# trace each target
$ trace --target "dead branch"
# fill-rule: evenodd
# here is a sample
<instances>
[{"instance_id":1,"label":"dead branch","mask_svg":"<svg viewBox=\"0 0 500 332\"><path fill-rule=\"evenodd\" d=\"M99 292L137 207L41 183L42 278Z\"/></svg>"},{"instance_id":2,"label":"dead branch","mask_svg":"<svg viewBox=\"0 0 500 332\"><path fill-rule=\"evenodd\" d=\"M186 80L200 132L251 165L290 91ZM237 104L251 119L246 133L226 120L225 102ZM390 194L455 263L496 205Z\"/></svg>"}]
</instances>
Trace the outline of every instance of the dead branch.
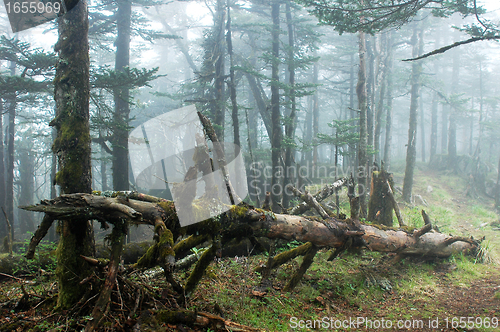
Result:
<instances>
[{"instance_id":1,"label":"dead branch","mask_svg":"<svg viewBox=\"0 0 500 332\"><path fill-rule=\"evenodd\" d=\"M340 179L329 185L325 185L320 191L313 195L314 199L319 203L328 197L334 194L336 190L337 190L343 186L347 183L347 178L342 178L344 179ZM292 215L298 215L302 214L312 207L306 203L308 202L303 202L288 210L288 213Z\"/></svg>"},{"instance_id":2,"label":"dead branch","mask_svg":"<svg viewBox=\"0 0 500 332\"><path fill-rule=\"evenodd\" d=\"M389 182L390 181L386 180L387 192L388 196L390 199L393 205L394 209L398 222L401 227L406 226L403 219L400 211L399 206L397 202L394 197L394 195Z\"/></svg>"},{"instance_id":3,"label":"dead branch","mask_svg":"<svg viewBox=\"0 0 500 332\"><path fill-rule=\"evenodd\" d=\"M323 208L323 207L319 205L315 198L308 192L303 193L299 190L291 185L288 185L288 189L289 187L293 192L296 197L298 197L308 204L308 205L316 210L324 220L330 217Z\"/></svg>"}]
</instances>

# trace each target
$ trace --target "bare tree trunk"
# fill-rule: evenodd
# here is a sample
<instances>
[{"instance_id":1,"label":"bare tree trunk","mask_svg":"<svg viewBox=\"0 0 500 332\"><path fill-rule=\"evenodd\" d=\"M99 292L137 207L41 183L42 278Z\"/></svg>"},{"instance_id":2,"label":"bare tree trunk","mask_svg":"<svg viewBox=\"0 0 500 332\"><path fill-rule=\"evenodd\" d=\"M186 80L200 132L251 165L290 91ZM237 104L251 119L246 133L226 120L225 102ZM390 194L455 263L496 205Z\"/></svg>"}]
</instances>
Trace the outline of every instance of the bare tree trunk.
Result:
<instances>
[{"instance_id":1,"label":"bare tree trunk","mask_svg":"<svg viewBox=\"0 0 500 332\"><path fill-rule=\"evenodd\" d=\"M499 156L498 171L497 180L496 184L495 201L495 205L498 211L499 210L500 212L500 158Z\"/></svg>"},{"instance_id":2,"label":"bare tree trunk","mask_svg":"<svg viewBox=\"0 0 500 332\"><path fill-rule=\"evenodd\" d=\"M456 107L453 105L451 105L451 111L449 121L448 146L448 166L450 170L456 170L457 146L457 132L457 116L458 116ZM452 72L451 93L455 94L459 93L459 83L460 61L460 55L459 51L455 49L453 52L453 56L452 63L453 61ZM454 34L454 40L457 41L459 40L459 33L457 30Z\"/></svg>"},{"instance_id":3,"label":"bare tree trunk","mask_svg":"<svg viewBox=\"0 0 500 332\"><path fill-rule=\"evenodd\" d=\"M403 187L403 198L406 202L410 202L412 193L413 179L416 157L416 146L417 124L419 91L420 89L420 76L422 68L421 62L412 62L412 71L411 80L412 84L411 89L411 98L410 111L409 126L405 173ZM412 39L412 56L416 57L420 54L419 49L420 49L418 31L417 25L415 23ZM424 42L422 41L422 32L420 35L420 43Z\"/></svg>"},{"instance_id":4,"label":"bare tree trunk","mask_svg":"<svg viewBox=\"0 0 500 332\"><path fill-rule=\"evenodd\" d=\"M365 57L366 53L365 36L364 32L359 32L359 51L360 65L358 75L358 81L356 89L358 99L358 103L360 122L360 139L358 149L358 188L361 212L361 217L366 217L367 213L366 199L367 189L367 175L368 169L367 147L368 141L367 132L367 101L366 78L366 62Z\"/></svg>"},{"instance_id":5,"label":"bare tree trunk","mask_svg":"<svg viewBox=\"0 0 500 332\"><path fill-rule=\"evenodd\" d=\"M288 170L294 163L294 154L295 150L292 145L295 141L295 131L296 123L295 119L296 115L295 79L295 69L294 56L295 52L294 47L294 27L292 21L291 7L290 3L286 3L286 16L288 31L288 58L289 86L290 84L289 96L291 107L290 113L285 124L285 134L287 139L287 143L285 151L285 161L283 186L286 190L283 190L283 207L288 208L292 195L286 189L288 184L292 183L293 179L292 172Z\"/></svg>"},{"instance_id":6,"label":"bare tree trunk","mask_svg":"<svg viewBox=\"0 0 500 332\"><path fill-rule=\"evenodd\" d=\"M235 78L234 61L232 43L231 21L230 10L230 0L228 0L227 9L227 34L226 36L228 53L230 58L230 79L228 83L229 88L230 92L230 96L232 107L233 136L233 142L237 147L241 147L240 138L239 125L238 112L238 108L236 94L236 85Z\"/></svg>"},{"instance_id":7,"label":"bare tree trunk","mask_svg":"<svg viewBox=\"0 0 500 332\"><path fill-rule=\"evenodd\" d=\"M129 189L129 160L128 143L130 104L130 92L128 87L114 89L113 93L115 106L114 119L113 137L112 141L113 145L112 166L113 176L113 186L114 190L123 190L125 191ZM122 0L117 2L118 9L117 12L117 36L115 44L116 45L115 68L115 72L123 72L129 66L130 60L130 35L131 25L132 5L130 0Z\"/></svg>"},{"instance_id":8,"label":"bare tree trunk","mask_svg":"<svg viewBox=\"0 0 500 332\"><path fill-rule=\"evenodd\" d=\"M387 47L388 39L387 33L382 33L380 38L381 40L381 51L386 52L384 60L380 62L380 78L379 99L377 104L376 113L376 120L374 138L375 162L380 163L380 151L381 147L380 144L382 125L382 121L384 110L384 100L386 97L386 90L387 74L389 62L388 45Z\"/></svg>"},{"instance_id":9,"label":"bare tree trunk","mask_svg":"<svg viewBox=\"0 0 500 332\"><path fill-rule=\"evenodd\" d=\"M313 146L312 163L312 173L315 174L318 166L318 150L316 142L317 142L317 135L319 132L319 103L318 90L317 88L313 96L312 123L312 142ZM319 67L316 62L313 66L313 84L318 84L318 75Z\"/></svg>"},{"instance_id":10,"label":"bare tree trunk","mask_svg":"<svg viewBox=\"0 0 500 332\"><path fill-rule=\"evenodd\" d=\"M280 4L278 0L273 0L272 5L272 18L273 22L272 31L272 54L273 58L272 62L271 101L271 115L273 128L272 133L272 169L273 171L272 176L271 193L272 207L273 211L278 212L280 211L282 182L279 170L281 165L281 143L282 137L279 86L279 55L280 13Z\"/></svg>"},{"instance_id":11,"label":"bare tree trunk","mask_svg":"<svg viewBox=\"0 0 500 332\"><path fill-rule=\"evenodd\" d=\"M29 148L22 148L19 157L19 170L20 186L19 205L29 205L33 203L33 195L35 190L34 185L35 169L33 151ZM26 234L35 230L35 227L33 219L33 214L26 211L19 211L19 218L20 234Z\"/></svg>"},{"instance_id":12,"label":"bare tree trunk","mask_svg":"<svg viewBox=\"0 0 500 332\"><path fill-rule=\"evenodd\" d=\"M15 221L14 216L14 165L15 149L14 145L15 139L15 122L17 103L17 96L15 92L6 97L9 103L8 111L8 120L9 118L8 127L6 133L7 154L6 155L6 189L5 206L7 217L12 225L11 232L11 236L13 240L15 239L14 234ZM13 76L16 74L16 66L15 62L10 62L10 75Z\"/></svg>"},{"instance_id":13,"label":"bare tree trunk","mask_svg":"<svg viewBox=\"0 0 500 332\"><path fill-rule=\"evenodd\" d=\"M421 91L420 93L420 125L421 131L420 135L421 139L421 154L422 162L426 163L426 149L425 122L425 113L423 99L423 95Z\"/></svg>"},{"instance_id":14,"label":"bare tree trunk","mask_svg":"<svg viewBox=\"0 0 500 332\"><path fill-rule=\"evenodd\" d=\"M389 33L387 45L387 53L388 61L387 70L387 106L386 123L385 138L384 157L385 169L390 170L391 158L392 129L393 97L393 79L392 75L393 63L393 39L392 32L387 32Z\"/></svg>"},{"instance_id":15,"label":"bare tree trunk","mask_svg":"<svg viewBox=\"0 0 500 332\"><path fill-rule=\"evenodd\" d=\"M4 99L0 99L0 207L5 209L6 197L6 191L5 170L4 146L3 133L3 113ZM0 239L6 238L4 237L8 235L6 220L3 214L0 214Z\"/></svg>"},{"instance_id":16,"label":"bare tree trunk","mask_svg":"<svg viewBox=\"0 0 500 332\"><path fill-rule=\"evenodd\" d=\"M224 34L225 30L225 7L224 0L217 0L216 9L216 25L215 23L216 32L215 37L217 41L216 54L212 55L217 58L215 65L215 103L214 126L217 136L222 143L224 140L225 110L225 62L224 60L225 56L224 52L225 48L224 46L225 38Z\"/></svg>"}]
</instances>

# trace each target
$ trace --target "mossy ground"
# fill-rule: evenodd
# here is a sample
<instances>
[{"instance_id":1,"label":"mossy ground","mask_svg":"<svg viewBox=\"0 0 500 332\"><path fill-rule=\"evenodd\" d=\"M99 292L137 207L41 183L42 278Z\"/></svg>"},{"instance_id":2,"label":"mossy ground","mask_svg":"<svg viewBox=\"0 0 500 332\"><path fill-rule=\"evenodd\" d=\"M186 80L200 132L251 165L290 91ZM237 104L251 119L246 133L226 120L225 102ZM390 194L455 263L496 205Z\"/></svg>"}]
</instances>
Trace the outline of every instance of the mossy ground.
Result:
<instances>
[{"instance_id":1,"label":"mossy ground","mask_svg":"<svg viewBox=\"0 0 500 332\"><path fill-rule=\"evenodd\" d=\"M392 331L396 330L417 331L499 331L491 325L493 317L500 320L500 275L498 261L500 244L499 233L489 225L499 219L492 207L493 203L486 199L473 200L463 197L465 185L459 177L417 170L414 192L426 200L429 206L402 206L403 217L409 226L418 227L423 225L420 209L424 209L442 232L478 238L487 236L483 244L488 260L460 256L430 261L419 259L405 259L394 264L390 263L391 256L375 252L345 253L331 262L327 261L329 251L321 249L300 284L291 293L282 290L303 259L297 258L272 271L270 279L273 283L264 289L258 288L261 279L255 268L268 262L265 255L219 259L208 267L203 278L187 303L187 309L207 311L238 323L271 331L288 331L301 320L317 320L340 321L359 318L415 325L410 328L366 328L364 324L356 328L333 328L329 331ZM76 317L50 316L55 302L51 297L42 305L21 310L12 309L23 294L18 280L3 279L0 290L0 326L11 322L24 320L23 330L46 331L61 326L61 330L68 328L81 329L88 320L88 316ZM157 269L133 276L134 279L161 293L166 284ZM25 285L25 291L34 294L46 294L55 279L50 274L29 279L36 283ZM454 322L459 324L460 317L474 317L475 329L452 327L454 316L459 318ZM162 301L148 304L150 308L166 306L171 302L167 293ZM278 253L300 244L296 242L278 243ZM185 327L173 324L164 324L162 331L178 331ZM111 316L120 317L119 305L111 305ZM429 328L429 319L439 319L439 329ZM348 214L348 206L343 192L342 197L342 212ZM486 322L486 318L490 318L490 328L478 327L477 322ZM188 273L183 272L175 274L178 280L186 281ZM402 173L394 173L396 186L401 185ZM135 319L147 312L145 304L141 304L143 312L136 314ZM120 330L116 326L108 322L108 330Z\"/></svg>"}]
</instances>

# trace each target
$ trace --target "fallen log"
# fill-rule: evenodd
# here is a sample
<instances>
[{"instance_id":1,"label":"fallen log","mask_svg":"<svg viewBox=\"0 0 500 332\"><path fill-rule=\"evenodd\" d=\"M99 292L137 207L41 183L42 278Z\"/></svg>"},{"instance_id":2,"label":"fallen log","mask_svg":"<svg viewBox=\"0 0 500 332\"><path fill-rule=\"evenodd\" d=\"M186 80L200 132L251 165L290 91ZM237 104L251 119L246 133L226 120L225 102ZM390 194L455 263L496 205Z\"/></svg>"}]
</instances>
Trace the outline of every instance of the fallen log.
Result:
<instances>
[{"instance_id":1,"label":"fallen log","mask_svg":"<svg viewBox=\"0 0 500 332\"><path fill-rule=\"evenodd\" d=\"M468 253L473 252L479 248L479 243L475 239L458 238L431 230L418 237L413 237L413 229L405 228L395 229L387 227L331 218L323 221L310 217L280 214L276 214L251 207L243 206L234 206L226 213L225 225L233 229L240 227L254 236L261 236L273 239L280 238L289 241L295 240L303 242L310 242L318 247L340 248L351 236L363 239L353 245L366 246L369 250L383 252L392 252L405 255L418 255L438 257L447 257L454 253ZM188 226L181 230L176 217L173 202L162 200L155 202L147 202L128 198L132 197L141 198L137 193L130 193L129 197L103 197L87 194L77 194L63 195L53 200L45 201L38 205L21 207L26 210L44 212L55 219L62 220L71 219L75 214L84 215L89 219L106 220L111 223L117 218L125 216L133 218L132 222L154 225L158 222L158 218L162 219L166 227L174 233L174 239L180 233L189 234L201 233L211 227L210 220Z\"/></svg>"}]
</instances>

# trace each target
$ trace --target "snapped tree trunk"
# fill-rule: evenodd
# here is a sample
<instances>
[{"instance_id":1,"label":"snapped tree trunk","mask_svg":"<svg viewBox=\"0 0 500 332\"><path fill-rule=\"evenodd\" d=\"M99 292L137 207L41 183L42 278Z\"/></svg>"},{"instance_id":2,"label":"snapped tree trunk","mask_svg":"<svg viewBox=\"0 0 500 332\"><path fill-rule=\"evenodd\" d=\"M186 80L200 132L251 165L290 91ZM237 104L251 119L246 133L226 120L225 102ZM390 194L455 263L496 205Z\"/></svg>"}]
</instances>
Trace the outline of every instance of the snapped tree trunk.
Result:
<instances>
[{"instance_id":1,"label":"snapped tree trunk","mask_svg":"<svg viewBox=\"0 0 500 332\"><path fill-rule=\"evenodd\" d=\"M383 169L380 171L373 171L371 179L371 186L367 220L371 221L377 224L384 225L391 227L393 226L393 212L394 208L393 203L389 196L387 185L393 186L392 176Z\"/></svg>"}]
</instances>

